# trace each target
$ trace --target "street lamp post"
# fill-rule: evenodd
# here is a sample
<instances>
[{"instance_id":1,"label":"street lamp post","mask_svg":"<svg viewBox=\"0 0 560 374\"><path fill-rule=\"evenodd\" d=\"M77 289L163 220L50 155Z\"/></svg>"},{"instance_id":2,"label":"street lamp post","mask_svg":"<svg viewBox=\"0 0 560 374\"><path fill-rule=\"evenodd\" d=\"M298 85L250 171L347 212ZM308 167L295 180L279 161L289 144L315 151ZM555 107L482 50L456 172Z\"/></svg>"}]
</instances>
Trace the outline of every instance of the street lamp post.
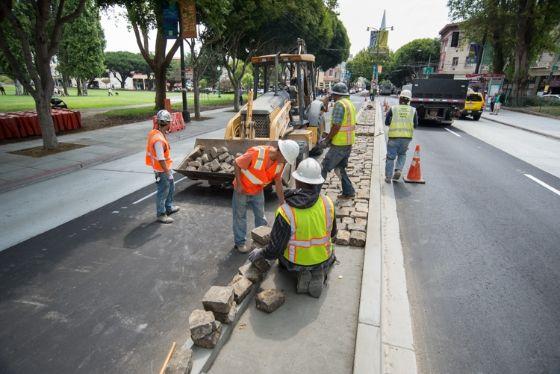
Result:
<instances>
[{"instance_id":1,"label":"street lamp post","mask_svg":"<svg viewBox=\"0 0 560 374\"><path fill-rule=\"evenodd\" d=\"M182 22L179 22L179 35L181 35L180 50L181 79L182 104L182 113L183 119L186 123L190 122L190 114L188 110L187 96L186 79L185 69L186 69L185 63L184 48L184 40L182 37L183 33L182 32Z\"/></svg>"},{"instance_id":2,"label":"street lamp post","mask_svg":"<svg viewBox=\"0 0 560 374\"><path fill-rule=\"evenodd\" d=\"M218 94L218 98L222 97L221 96L220 89L221 81L220 83L221 77L221 67L219 66L217 66L216 69L218 73L217 81L218 85L217 83L218 90L217 88Z\"/></svg>"}]
</instances>

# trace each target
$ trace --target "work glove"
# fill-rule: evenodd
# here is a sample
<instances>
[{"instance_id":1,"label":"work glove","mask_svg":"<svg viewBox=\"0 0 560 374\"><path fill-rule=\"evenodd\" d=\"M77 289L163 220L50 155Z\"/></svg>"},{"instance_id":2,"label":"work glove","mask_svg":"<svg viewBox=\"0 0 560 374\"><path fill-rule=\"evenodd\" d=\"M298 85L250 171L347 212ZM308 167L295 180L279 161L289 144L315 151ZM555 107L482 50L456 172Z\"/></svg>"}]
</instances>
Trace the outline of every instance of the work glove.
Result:
<instances>
[{"instance_id":1,"label":"work glove","mask_svg":"<svg viewBox=\"0 0 560 374\"><path fill-rule=\"evenodd\" d=\"M168 180L172 181L174 179L173 174L171 171L167 176L168 178Z\"/></svg>"},{"instance_id":2,"label":"work glove","mask_svg":"<svg viewBox=\"0 0 560 374\"><path fill-rule=\"evenodd\" d=\"M264 251L263 248L255 248L254 250L249 253L248 257L249 261L254 262L261 258L264 258L263 251Z\"/></svg>"}]
</instances>

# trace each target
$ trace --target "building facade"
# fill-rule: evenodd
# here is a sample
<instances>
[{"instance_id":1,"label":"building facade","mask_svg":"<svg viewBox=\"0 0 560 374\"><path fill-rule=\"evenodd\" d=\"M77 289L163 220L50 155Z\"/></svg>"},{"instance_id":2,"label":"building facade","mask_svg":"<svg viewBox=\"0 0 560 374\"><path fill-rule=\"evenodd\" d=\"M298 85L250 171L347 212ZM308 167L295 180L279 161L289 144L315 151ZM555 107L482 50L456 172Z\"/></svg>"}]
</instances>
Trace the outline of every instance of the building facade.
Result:
<instances>
[{"instance_id":1,"label":"building facade","mask_svg":"<svg viewBox=\"0 0 560 374\"><path fill-rule=\"evenodd\" d=\"M464 32L460 28L460 24L456 23L447 24L439 33L441 41L439 63L437 72L441 74L453 74L457 80L466 78L467 74L474 74L476 69L477 57L479 46L477 43L473 43L469 41ZM489 69L488 65L481 64L479 73L488 73Z\"/></svg>"}]
</instances>

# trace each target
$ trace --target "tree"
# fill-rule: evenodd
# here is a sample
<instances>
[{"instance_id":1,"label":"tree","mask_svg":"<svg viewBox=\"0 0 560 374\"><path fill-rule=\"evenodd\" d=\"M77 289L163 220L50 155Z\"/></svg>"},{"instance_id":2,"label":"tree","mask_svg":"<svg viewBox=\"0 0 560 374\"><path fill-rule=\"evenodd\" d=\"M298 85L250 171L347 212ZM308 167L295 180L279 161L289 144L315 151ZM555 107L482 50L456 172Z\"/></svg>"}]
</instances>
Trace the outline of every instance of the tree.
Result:
<instances>
[{"instance_id":1,"label":"tree","mask_svg":"<svg viewBox=\"0 0 560 374\"><path fill-rule=\"evenodd\" d=\"M106 67L120 83L123 90L125 87L126 79L132 76L133 72L144 72L146 69L146 63L141 55L125 51L118 51L116 52L105 52L105 63Z\"/></svg>"},{"instance_id":2,"label":"tree","mask_svg":"<svg viewBox=\"0 0 560 374\"><path fill-rule=\"evenodd\" d=\"M65 25L74 20L80 15L84 8L86 0L78 0L74 7L65 4L64 0L38 0L34 1L4 1L0 2L0 29L2 36L0 40L0 48L9 64L10 70L16 78L32 96L34 100L42 132L43 146L48 149L57 149L58 143L51 114L50 101L52 97L54 86L50 65L52 58L58 51L63 31Z\"/></svg>"},{"instance_id":3,"label":"tree","mask_svg":"<svg viewBox=\"0 0 560 374\"><path fill-rule=\"evenodd\" d=\"M371 79L373 74L373 66L374 64L386 67L392 60L392 52L377 53L376 49L365 48L358 52L354 58L347 63L347 69L351 74L353 83L360 77Z\"/></svg>"},{"instance_id":4,"label":"tree","mask_svg":"<svg viewBox=\"0 0 560 374\"><path fill-rule=\"evenodd\" d=\"M439 59L440 47L440 42L438 39L424 38L413 40L399 48L394 54L391 62L387 68L384 77L388 78L398 86L405 84L412 78L419 75L419 73L424 66L431 66L436 65Z\"/></svg>"},{"instance_id":5,"label":"tree","mask_svg":"<svg viewBox=\"0 0 560 374\"><path fill-rule=\"evenodd\" d=\"M59 63L57 69L62 74L63 78L72 77L76 78L78 85L78 92L87 95L87 82L103 73L105 69L104 64L104 53L105 41L103 32L100 22L99 11L93 0L87 0L84 10L80 16L65 27L60 45L61 47L57 55ZM70 0L68 5L75 6L78 0Z\"/></svg>"},{"instance_id":6,"label":"tree","mask_svg":"<svg viewBox=\"0 0 560 374\"><path fill-rule=\"evenodd\" d=\"M347 60L349 56L350 44L346 29L343 24L339 19L335 18L333 26L333 36L327 48L320 49L316 54L316 66L324 71L334 67Z\"/></svg>"}]
</instances>

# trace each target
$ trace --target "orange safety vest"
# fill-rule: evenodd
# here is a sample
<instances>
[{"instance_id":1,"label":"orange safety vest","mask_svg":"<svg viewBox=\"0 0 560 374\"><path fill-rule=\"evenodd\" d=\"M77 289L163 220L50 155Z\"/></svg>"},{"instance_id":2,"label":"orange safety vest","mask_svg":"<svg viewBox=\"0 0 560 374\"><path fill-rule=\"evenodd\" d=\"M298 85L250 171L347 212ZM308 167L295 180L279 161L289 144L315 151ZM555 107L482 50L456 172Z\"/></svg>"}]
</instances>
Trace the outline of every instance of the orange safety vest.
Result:
<instances>
[{"instance_id":1,"label":"orange safety vest","mask_svg":"<svg viewBox=\"0 0 560 374\"><path fill-rule=\"evenodd\" d=\"M254 195L262 191L264 187L273 181L278 173L282 172L283 164L274 161L268 168L265 167L268 162L271 149L271 146L256 146L248 149L246 152L252 154L252 159L248 169L241 169L240 181L246 194ZM238 183L236 180L234 183Z\"/></svg>"},{"instance_id":2,"label":"orange safety vest","mask_svg":"<svg viewBox=\"0 0 560 374\"><path fill-rule=\"evenodd\" d=\"M167 140L163 134L158 130L154 129L149 132L146 148L146 153L145 162L147 166L151 166L155 171L160 172L164 172L157 158L155 147L155 142L161 141L163 145L165 161L167 169L171 169L172 164L172 160L170 156L170 146Z\"/></svg>"}]
</instances>

